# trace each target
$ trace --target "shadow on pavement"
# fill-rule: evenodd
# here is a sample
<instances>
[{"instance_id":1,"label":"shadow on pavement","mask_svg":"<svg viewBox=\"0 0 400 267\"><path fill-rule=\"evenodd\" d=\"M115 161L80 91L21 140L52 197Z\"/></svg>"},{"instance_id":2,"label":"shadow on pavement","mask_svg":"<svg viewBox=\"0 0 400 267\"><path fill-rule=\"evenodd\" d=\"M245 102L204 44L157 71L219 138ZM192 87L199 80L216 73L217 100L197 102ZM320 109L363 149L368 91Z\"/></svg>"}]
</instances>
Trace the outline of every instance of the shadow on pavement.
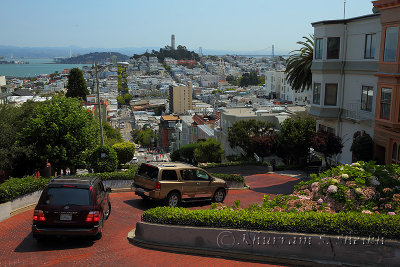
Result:
<instances>
[{"instance_id":1,"label":"shadow on pavement","mask_svg":"<svg viewBox=\"0 0 400 267\"><path fill-rule=\"evenodd\" d=\"M35 240L32 236L31 232L18 246L13 252L30 252L47 251L64 250L89 247L93 245L95 241L89 237L52 237L46 238L40 241Z\"/></svg>"},{"instance_id":2,"label":"shadow on pavement","mask_svg":"<svg viewBox=\"0 0 400 267\"><path fill-rule=\"evenodd\" d=\"M262 187L252 188L249 190L261 193L270 194L275 194L273 195L281 194L285 195L292 194L294 189L294 186L298 184L300 181L301 180L298 180L294 181L290 181L282 184L265 187Z\"/></svg>"},{"instance_id":3,"label":"shadow on pavement","mask_svg":"<svg viewBox=\"0 0 400 267\"><path fill-rule=\"evenodd\" d=\"M123 202L137 209L145 211L145 210L161 206L166 206L164 205L166 204L161 201L157 201L138 199L134 199L130 200L127 200ZM189 208L200 208L202 207L211 205L211 201L210 200L206 201L202 200L201 201L185 202L180 204L180 207Z\"/></svg>"}]
</instances>

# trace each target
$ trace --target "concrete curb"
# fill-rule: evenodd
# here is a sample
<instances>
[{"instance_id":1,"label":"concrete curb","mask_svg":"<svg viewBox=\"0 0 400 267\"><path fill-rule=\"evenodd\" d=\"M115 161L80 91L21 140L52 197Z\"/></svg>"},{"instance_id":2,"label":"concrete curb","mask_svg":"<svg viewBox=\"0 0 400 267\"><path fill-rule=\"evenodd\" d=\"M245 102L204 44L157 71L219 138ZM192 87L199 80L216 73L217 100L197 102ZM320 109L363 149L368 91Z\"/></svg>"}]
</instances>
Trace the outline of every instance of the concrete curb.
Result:
<instances>
[{"instance_id":1,"label":"concrete curb","mask_svg":"<svg viewBox=\"0 0 400 267\"><path fill-rule=\"evenodd\" d=\"M364 238L360 237L323 235L266 231L257 231L238 229L225 229L154 224L142 222L138 222L135 230L130 232L127 237L131 243L154 249L200 254L211 256L219 256L239 259L275 262L298 265L317 266L323 265L328 266L342 265L363 266L398 266L398 260L400 256L400 242L395 240L388 240L377 237Z\"/></svg>"}]
</instances>

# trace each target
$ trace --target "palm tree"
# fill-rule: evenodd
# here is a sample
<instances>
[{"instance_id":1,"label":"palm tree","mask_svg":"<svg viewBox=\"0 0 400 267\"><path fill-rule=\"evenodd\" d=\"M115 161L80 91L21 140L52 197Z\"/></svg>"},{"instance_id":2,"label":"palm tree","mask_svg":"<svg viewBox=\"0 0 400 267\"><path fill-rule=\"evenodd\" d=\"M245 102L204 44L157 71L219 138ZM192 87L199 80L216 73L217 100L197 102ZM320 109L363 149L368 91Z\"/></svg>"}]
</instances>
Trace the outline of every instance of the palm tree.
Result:
<instances>
[{"instance_id":1,"label":"palm tree","mask_svg":"<svg viewBox=\"0 0 400 267\"><path fill-rule=\"evenodd\" d=\"M300 90L303 91L311 87L312 81L312 77L311 68L313 57L314 38L311 34L310 37L302 37L306 41L299 41L296 43L302 45L302 48L289 52L292 54L287 60L287 65L285 73L287 73L287 77L288 82L292 87L296 91Z\"/></svg>"}]
</instances>

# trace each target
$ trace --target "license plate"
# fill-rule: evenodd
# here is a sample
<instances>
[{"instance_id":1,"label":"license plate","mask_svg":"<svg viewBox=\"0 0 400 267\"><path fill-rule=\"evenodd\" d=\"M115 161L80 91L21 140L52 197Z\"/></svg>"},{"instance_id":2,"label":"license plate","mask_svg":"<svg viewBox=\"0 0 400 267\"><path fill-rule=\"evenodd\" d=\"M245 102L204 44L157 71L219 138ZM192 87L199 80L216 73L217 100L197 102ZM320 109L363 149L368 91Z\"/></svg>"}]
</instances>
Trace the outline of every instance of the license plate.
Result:
<instances>
[{"instance_id":1,"label":"license plate","mask_svg":"<svg viewBox=\"0 0 400 267\"><path fill-rule=\"evenodd\" d=\"M60 220L64 221L68 221L72 220L72 214L60 214Z\"/></svg>"}]
</instances>

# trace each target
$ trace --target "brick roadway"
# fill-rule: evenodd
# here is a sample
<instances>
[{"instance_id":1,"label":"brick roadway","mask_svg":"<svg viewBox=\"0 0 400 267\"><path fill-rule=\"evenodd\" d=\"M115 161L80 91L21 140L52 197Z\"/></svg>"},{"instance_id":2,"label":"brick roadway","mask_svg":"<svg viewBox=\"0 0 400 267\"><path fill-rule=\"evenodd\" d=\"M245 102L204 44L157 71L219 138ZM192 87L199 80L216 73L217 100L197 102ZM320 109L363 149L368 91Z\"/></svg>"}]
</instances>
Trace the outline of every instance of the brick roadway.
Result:
<instances>
[{"instance_id":1,"label":"brick roadway","mask_svg":"<svg viewBox=\"0 0 400 267\"><path fill-rule=\"evenodd\" d=\"M31 266L35 265L46 266L132 266L246 266L264 265L267 263L248 262L212 257L164 252L138 247L129 243L126 237L128 232L134 228L144 210L155 206L155 204L142 201L130 191L123 193L114 193L110 194L112 206L111 216L105 224L102 239L95 241L83 238L68 238L49 240L44 243L38 243L31 237L30 228L33 210L26 211L0 222L0 266ZM235 200L240 199L242 208L254 203L261 203L265 193L286 193L291 190L297 179L286 176L271 174L257 174L246 176L246 182L252 190L231 190L224 203L231 206ZM184 205L189 208L210 208L210 202Z\"/></svg>"}]
</instances>

